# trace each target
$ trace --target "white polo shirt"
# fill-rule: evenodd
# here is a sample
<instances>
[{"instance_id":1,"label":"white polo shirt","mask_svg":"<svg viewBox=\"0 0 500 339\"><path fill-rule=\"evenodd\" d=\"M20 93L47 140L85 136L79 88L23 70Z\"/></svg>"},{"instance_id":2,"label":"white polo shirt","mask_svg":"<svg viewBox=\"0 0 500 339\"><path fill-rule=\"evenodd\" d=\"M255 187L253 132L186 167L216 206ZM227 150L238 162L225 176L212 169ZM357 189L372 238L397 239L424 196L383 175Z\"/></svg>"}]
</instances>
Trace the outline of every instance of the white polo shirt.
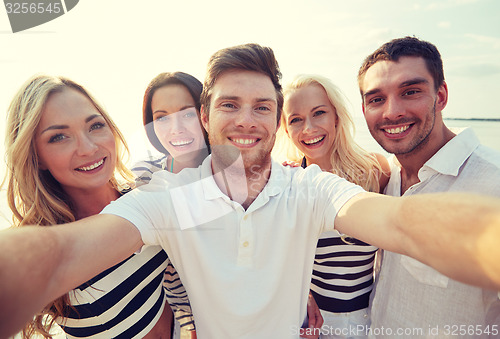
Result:
<instances>
[{"instance_id":1,"label":"white polo shirt","mask_svg":"<svg viewBox=\"0 0 500 339\"><path fill-rule=\"evenodd\" d=\"M318 166L310 166L306 169L285 167L273 161L269 182L246 211L240 204L230 200L217 186L212 176L211 161L209 156L198 169L186 169L176 175L163 171L154 174L151 183L131 192L105 208L102 213L118 215L132 222L139 230L146 245L160 244L167 252L178 272L191 300L198 336L204 338L298 338L298 330L304 322L314 256L319 235L325 230L332 230L334 220L340 208L353 196L364 191L360 187L329 173L322 172Z\"/></svg>"}]
</instances>

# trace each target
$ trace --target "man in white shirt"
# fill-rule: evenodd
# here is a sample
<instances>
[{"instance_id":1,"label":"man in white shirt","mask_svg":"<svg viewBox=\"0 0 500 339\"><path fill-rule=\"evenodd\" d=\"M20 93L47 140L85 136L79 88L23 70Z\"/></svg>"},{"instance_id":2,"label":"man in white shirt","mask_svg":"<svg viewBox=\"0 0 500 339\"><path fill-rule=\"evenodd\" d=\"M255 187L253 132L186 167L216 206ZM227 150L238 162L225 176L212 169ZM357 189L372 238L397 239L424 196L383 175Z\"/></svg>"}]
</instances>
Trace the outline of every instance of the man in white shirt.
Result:
<instances>
[{"instance_id":1,"label":"man in white shirt","mask_svg":"<svg viewBox=\"0 0 500 339\"><path fill-rule=\"evenodd\" d=\"M471 129L467 129L456 135L443 122L442 111L447 104L448 90L444 77L441 57L436 47L428 42L411 37L389 41L367 57L359 72L358 79L363 102L363 111L371 134L386 151L393 154L391 178L386 188L386 194L393 196L411 196L416 194L452 191L468 191L500 197L500 153L481 145ZM449 278L430 267L410 257L384 250L381 268L372 297L371 312L372 322L371 335L378 338L393 337L398 333L407 337L426 337L497 338L500 334L500 302L497 291L471 286ZM436 241L445 244L454 240L436 235ZM471 223L470 228L474 229L476 223Z\"/></svg>"},{"instance_id":2,"label":"man in white shirt","mask_svg":"<svg viewBox=\"0 0 500 339\"><path fill-rule=\"evenodd\" d=\"M49 301L126 257L146 244L161 244L167 251L188 291L200 338L297 338L305 316L313 259L319 233L332 228L379 247L410 255L457 279L486 286L500 286L500 264L494 259L487 268L475 265L485 254L470 249L476 245L500 257L499 248L478 235L488 232L500 240L500 203L475 195L475 203L465 203L461 194L447 194L397 198L364 192L358 187L313 165L306 168L283 168L270 158L283 102L278 65L270 48L248 44L221 50L210 59L202 100L201 116L212 146L212 154L199 169L184 170L176 178L166 173L155 175L148 187L129 193L106 208L101 214L66 225L47 227L27 227L3 232L0 236L0 306L0 337L8 335L20 327L24 321ZM444 246L433 241L432 235L455 238L453 243ZM474 219L478 224L476 232L470 232L469 223ZM481 218L476 218L478 210L486 212ZM453 265L455 259L461 260L460 265Z\"/></svg>"}]
</instances>

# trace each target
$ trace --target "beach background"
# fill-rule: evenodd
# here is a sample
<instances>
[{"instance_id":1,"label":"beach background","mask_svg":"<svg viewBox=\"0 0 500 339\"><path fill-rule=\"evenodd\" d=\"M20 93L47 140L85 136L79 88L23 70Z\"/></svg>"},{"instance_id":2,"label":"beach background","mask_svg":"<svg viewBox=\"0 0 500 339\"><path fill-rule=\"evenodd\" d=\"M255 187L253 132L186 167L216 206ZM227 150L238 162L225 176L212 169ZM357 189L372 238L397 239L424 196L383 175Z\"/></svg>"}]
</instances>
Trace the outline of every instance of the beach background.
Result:
<instances>
[{"instance_id":1,"label":"beach background","mask_svg":"<svg viewBox=\"0 0 500 339\"><path fill-rule=\"evenodd\" d=\"M254 1L242 3L226 0L175 2L159 0L138 1L124 0L84 0L62 16L39 26L13 34L5 8L0 8L0 113L5 114L11 99L17 90L28 78L37 73L66 76L86 86L109 112L126 137L132 150L131 163L141 157L148 146L142 126L142 101L144 90L151 79L159 73L167 71L185 71L203 80L208 59L217 50L242 43L253 42L272 47L280 64L284 85L299 73L317 73L332 79L344 92L350 102L357 129L356 140L368 150L386 154L369 136L362 116L360 96L356 78L358 69L364 58L383 43L397 37L412 35L434 43L442 54L449 91L449 101L444 113L445 118L500 119L500 107L496 101L500 79L500 2L493 0L416 0L409 4L396 0L365 1L301 0ZM499 121L449 120L448 126L472 126L483 143L498 149L500 145ZM0 228L8 226L10 218L4 194L0 191ZM0 139L5 137L5 119L0 117ZM0 176L4 177L5 165L0 160ZM0 154L4 154L3 143L0 143Z\"/></svg>"},{"instance_id":2,"label":"beach background","mask_svg":"<svg viewBox=\"0 0 500 339\"><path fill-rule=\"evenodd\" d=\"M417 0L410 3L393 0L366 1L362 0L341 1L331 0L259 0L243 2L224 0L200 1L181 1L84 0L64 15L42 25L13 34L6 11L0 8L0 115L4 115L15 92L32 74L41 73L66 76L86 86L104 106L124 133L132 149L131 163L143 154L147 144L142 125L142 101L144 90L151 79L159 73L167 71L185 71L203 80L207 60L214 52L222 48L249 42L272 47L280 64L284 85L298 73L317 73L332 79L344 92L349 100L357 129L356 140L367 150L386 154L369 135L362 115L360 98L356 78L358 69L364 58L383 43L394 38L411 35L433 42L442 54L449 91L449 101L444 113L445 118L474 119L500 119L500 106L496 103L500 81L500 2L496 0ZM453 127L471 126L483 143L500 151L500 120L447 120L446 125ZM0 193L0 228L8 227L11 220L3 189ZM0 117L0 139L5 137L5 118ZM0 177L5 175L5 164L0 161ZM5 154L3 141L0 145L0 154Z\"/></svg>"}]
</instances>

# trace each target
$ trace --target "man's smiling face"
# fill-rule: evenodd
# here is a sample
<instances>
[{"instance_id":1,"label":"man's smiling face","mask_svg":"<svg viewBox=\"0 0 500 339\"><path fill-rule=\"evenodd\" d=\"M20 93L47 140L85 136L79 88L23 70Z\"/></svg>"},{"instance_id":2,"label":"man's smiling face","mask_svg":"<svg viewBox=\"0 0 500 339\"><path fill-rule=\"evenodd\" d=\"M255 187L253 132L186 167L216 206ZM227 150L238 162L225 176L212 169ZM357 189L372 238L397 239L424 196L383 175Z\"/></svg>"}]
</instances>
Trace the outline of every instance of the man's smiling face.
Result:
<instances>
[{"instance_id":1,"label":"man's smiling face","mask_svg":"<svg viewBox=\"0 0 500 339\"><path fill-rule=\"evenodd\" d=\"M233 148L242 154L246 170L254 169L256 170L269 168L271 161L270 153L274 144L277 127L277 104L276 91L270 78L266 75L258 72L242 70L231 70L223 73L218 78L213 86L209 114L202 106L202 122L208 133L214 161L218 168L226 168L234 162L235 157L227 154L228 147ZM217 147L222 145L227 147Z\"/></svg>"}]
</instances>

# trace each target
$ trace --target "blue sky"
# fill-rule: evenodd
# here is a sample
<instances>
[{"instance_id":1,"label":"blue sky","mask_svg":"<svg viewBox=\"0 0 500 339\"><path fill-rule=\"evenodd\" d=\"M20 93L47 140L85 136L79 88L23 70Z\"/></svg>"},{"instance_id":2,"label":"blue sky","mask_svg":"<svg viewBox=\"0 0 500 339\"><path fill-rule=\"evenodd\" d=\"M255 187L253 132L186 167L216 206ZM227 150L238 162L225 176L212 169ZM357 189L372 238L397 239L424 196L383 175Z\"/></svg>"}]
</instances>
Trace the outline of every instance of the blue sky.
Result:
<instances>
[{"instance_id":1,"label":"blue sky","mask_svg":"<svg viewBox=\"0 0 500 339\"><path fill-rule=\"evenodd\" d=\"M356 80L358 67L366 56L383 43L393 38L409 35L413 35L434 43L442 53L450 95L449 102L444 114L448 117L475 117L500 118L500 109L495 99L499 88L500 80L500 2L496 0L469 0L419 1L407 2L392 0L366 1L357 0L343 1L332 0L286 1L175 1L81 0L76 7L65 15L43 25L21 32L12 34L5 10L0 8L0 108L4 113L14 93L28 77L39 72L67 76L83 84L102 102L130 141L143 134L141 116L142 98L145 87L156 74L167 71L184 71L203 79L206 64L211 54L221 48L248 42L256 42L273 48L280 64L285 83L298 73L317 73L331 78L346 94L352 103L354 117L361 117L360 101ZM4 120L0 120L0 138L4 135Z\"/></svg>"}]
</instances>

